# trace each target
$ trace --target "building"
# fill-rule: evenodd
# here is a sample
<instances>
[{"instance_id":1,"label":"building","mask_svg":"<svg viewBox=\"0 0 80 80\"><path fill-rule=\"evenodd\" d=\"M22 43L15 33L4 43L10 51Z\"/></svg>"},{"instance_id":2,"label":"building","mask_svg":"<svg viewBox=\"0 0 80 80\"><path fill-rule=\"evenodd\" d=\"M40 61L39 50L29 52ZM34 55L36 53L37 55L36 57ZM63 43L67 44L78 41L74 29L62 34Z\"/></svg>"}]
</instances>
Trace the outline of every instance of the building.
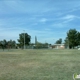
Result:
<instances>
[{"instance_id":1,"label":"building","mask_svg":"<svg viewBox=\"0 0 80 80\"><path fill-rule=\"evenodd\" d=\"M52 47L52 48L57 49L65 49L65 44L54 44Z\"/></svg>"}]
</instances>

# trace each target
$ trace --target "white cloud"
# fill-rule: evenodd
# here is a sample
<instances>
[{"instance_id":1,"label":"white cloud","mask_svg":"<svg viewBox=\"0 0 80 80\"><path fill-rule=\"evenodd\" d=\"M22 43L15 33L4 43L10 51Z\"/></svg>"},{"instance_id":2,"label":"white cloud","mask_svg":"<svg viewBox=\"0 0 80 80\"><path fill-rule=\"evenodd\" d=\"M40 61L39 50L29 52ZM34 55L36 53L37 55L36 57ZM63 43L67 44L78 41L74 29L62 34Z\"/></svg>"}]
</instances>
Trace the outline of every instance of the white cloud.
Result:
<instances>
[{"instance_id":1,"label":"white cloud","mask_svg":"<svg viewBox=\"0 0 80 80\"><path fill-rule=\"evenodd\" d=\"M67 15L61 18L61 20L64 20L63 23L68 23L74 20L79 19L80 19L80 17L79 16L71 15Z\"/></svg>"},{"instance_id":2,"label":"white cloud","mask_svg":"<svg viewBox=\"0 0 80 80\"><path fill-rule=\"evenodd\" d=\"M63 22L58 22L51 25L51 26L55 28L61 28L68 27L66 26L68 25Z\"/></svg>"},{"instance_id":3,"label":"white cloud","mask_svg":"<svg viewBox=\"0 0 80 80\"><path fill-rule=\"evenodd\" d=\"M70 22L77 18L80 18L74 15L67 15L59 18L56 18L56 22L53 22L55 23L51 25L54 27L59 28L64 28L68 27L69 24L70 26Z\"/></svg>"},{"instance_id":4,"label":"white cloud","mask_svg":"<svg viewBox=\"0 0 80 80\"><path fill-rule=\"evenodd\" d=\"M65 24L70 24L68 23L74 19L69 19L62 22Z\"/></svg>"},{"instance_id":5,"label":"white cloud","mask_svg":"<svg viewBox=\"0 0 80 80\"><path fill-rule=\"evenodd\" d=\"M77 16L71 15L67 15L62 18L63 19L72 19L72 20Z\"/></svg>"},{"instance_id":6,"label":"white cloud","mask_svg":"<svg viewBox=\"0 0 80 80\"><path fill-rule=\"evenodd\" d=\"M40 22L44 23L48 20L46 18L42 18L40 21Z\"/></svg>"},{"instance_id":7,"label":"white cloud","mask_svg":"<svg viewBox=\"0 0 80 80\"><path fill-rule=\"evenodd\" d=\"M3 6L7 8L2 9L4 8L1 8L2 6L0 8L0 9L5 11L6 10L7 10L6 14L7 12L12 13L32 13L30 14L37 13L38 14L48 12L55 9L51 8L53 9L49 8L50 7L46 4L50 1L46 1L42 0L44 1L41 1L37 0L39 1L35 0L37 1L33 0L25 0L27 1L23 0L25 1L19 0L13 0L9 1L11 0L5 1L7 0L3 1L2 5L3 4L5 5Z\"/></svg>"}]
</instances>

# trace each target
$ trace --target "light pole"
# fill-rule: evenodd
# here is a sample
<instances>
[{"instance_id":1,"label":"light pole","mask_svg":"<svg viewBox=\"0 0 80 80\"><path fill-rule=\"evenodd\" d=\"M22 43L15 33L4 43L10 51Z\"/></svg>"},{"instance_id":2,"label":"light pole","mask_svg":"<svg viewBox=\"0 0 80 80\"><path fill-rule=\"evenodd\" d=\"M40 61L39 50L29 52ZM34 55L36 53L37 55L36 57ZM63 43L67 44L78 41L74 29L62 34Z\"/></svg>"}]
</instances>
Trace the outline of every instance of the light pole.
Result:
<instances>
[{"instance_id":1,"label":"light pole","mask_svg":"<svg viewBox=\"0 0 80 80\"><path fill-rule=\"evenodd\" d=\"M25 48L25 30L23 30L24 32L24 50Z\"/></svg>"}]
</instances>

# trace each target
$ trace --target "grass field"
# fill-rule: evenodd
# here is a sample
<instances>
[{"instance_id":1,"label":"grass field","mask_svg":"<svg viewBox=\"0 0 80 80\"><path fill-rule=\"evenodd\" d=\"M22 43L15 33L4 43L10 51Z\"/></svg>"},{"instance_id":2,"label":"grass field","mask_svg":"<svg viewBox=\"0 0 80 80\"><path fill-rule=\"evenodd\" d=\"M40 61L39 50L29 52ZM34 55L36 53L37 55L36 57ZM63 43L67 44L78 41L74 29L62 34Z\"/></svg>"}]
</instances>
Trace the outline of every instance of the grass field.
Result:
<instances>
[{"instance_id":1,"label":"grass field","mask_svg":"<svg viewBox=\"0 0 80 80\"><path fill-rule=\"evenodd\" d=\"M78 73L79 75L80 71L80 51L78 50L40 50L42 49L38 50L31 50L27 49L29 50L12 50L6 51L8 50L4 51L0 50L0 80L73 80L72 76L74 73Z\"/></svg>"}]
</instances>

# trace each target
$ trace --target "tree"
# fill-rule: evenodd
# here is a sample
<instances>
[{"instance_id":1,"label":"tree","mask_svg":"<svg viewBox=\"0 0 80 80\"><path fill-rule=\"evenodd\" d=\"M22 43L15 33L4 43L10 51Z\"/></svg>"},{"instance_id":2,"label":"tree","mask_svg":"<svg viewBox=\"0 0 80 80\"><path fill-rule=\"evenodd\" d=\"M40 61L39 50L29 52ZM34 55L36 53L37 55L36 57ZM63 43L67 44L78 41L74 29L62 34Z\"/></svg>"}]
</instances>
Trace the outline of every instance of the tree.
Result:
<instances>
[{"instance_id":1,"label":"tree","mask_svg":"<svg viewBox=\"0 0 80 80\"><path fill-rule=\"evenodd\" d=\"M62 39L61 38L55 42L57 43L55 44L61 44L62 43Z\"/></svg>"},{"instance_id":2,"label":"tree","mask_svg":"<svg viewBox=\"0 0 80 80\"><path fill-rule=\"evenodd\" d=\"M0 48L2 48L4 52L4 47L5 49L6 47L7 41L5 39L2 41L0 41Z\"/></svg>"},{"instance_id":3,"label":"tree","mask_svg":"<svg viewBox=\"0 0 80 80\"><path fill-rule=\"evenodd\" d=\"M10 48L15 48L16 46L16 42L11 40L7 42L7 47Z\"/></svg>"},{"instance_id":4,"label":"tree","mask_svg":"<svg viewBox=\"0 0 80 80\"><path fill-rule=\"evenodd\" d=\"M46 43L37 42L37 44L33 47L37 49L48 48L48 45L50 44Z\"/></svg>"},{"instance_id":5,"label":"tree","mask_svg":"<svg viewBox=\"0 0 80 80\"><path fill-rule=\"evenodd\" d=\"M69 48L69 44L68 37L65 37L67 38L63 41L66 41L64 43L66 48Z\"/></svg>"},{"instance_id":6,"label":"tree","mask_svg":"<svg viewBox=\"0 0 80 80\"><path fill-rule=\"evenodd\" d=\"M80 45L80 32L78 32L78 45Z\"/></svg>"},{"instance_id":7,"label":"tree","mask_svg":"<svg viewBox=\"0 0 80 80\"><path fill-rule=\"evenodd\" d=\"M78 31L75 30L77 29L71 29L67 32L67 36L65 40L65 44L67 42L70 48L73 48L78 45Z\"/></svg>"},{"instance_id":8,"label":"tree","mask_svg":"<svg viewBox=\"0 0 80 80\"><path fill-rule=\"evenodd\" d=\"M25 45L29 45L30 43L31 36L26 33L23 33L19 34L19 40L18 38L19 46L20 47L22 48L24 45L24 38L25 40Z\"/></svg>"},{"instance_id":9,"label":"tree","mask_svg":"<svg viewBox=\"0 0 80 80\"><path fill-rule=\"evenodd\" d=\"M7 48L9 49L10 48L16 48L16 42L14 40L6 41L6 39L5 39L1 41L0 42L0 48L4 49L3 50Z\"/></svg>"},{"instance_id":10,"label":"tree","mask_svg":"<svg viewBox=\"0 0 80 80\"><path fill-rule=\"evenodd\" d=\"M6 48L7 42L5 39L2 41L3 48Z\"/></svg>"}]
</instances>

